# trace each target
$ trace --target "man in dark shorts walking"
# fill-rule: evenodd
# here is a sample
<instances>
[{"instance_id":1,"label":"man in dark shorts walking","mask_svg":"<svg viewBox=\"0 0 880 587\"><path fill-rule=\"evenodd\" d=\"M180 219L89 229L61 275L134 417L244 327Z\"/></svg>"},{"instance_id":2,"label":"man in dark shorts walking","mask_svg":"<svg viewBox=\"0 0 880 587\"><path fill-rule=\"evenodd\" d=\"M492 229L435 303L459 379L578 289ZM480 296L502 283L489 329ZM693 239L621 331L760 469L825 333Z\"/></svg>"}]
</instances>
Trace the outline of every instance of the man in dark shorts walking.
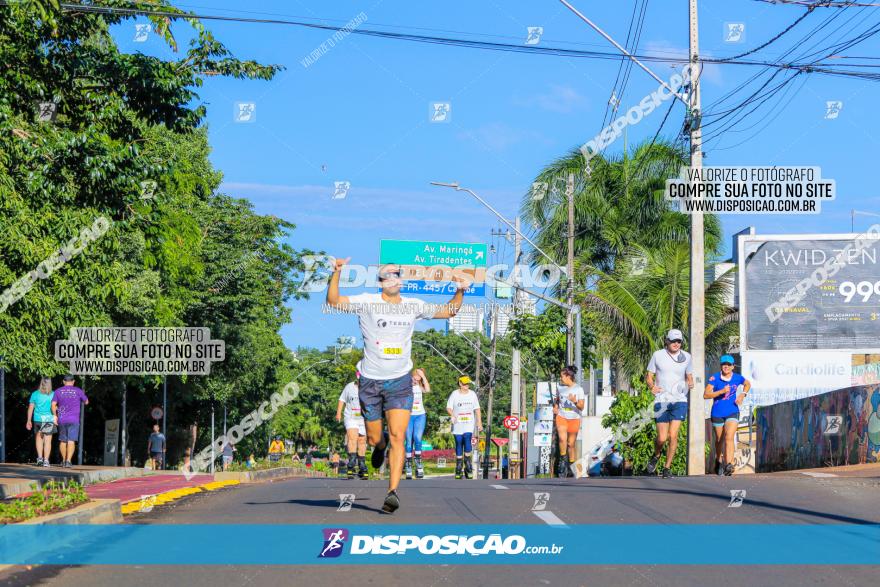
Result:
<instances>
[{"instance_id":1,"label":"man in dark shorts walking","mask_svg":"<svg viewBox=\"0 0 880 587\"><path fill-rule=\"evenodd\" d=\"M75 379L73 375L69 374L63 377L64 386L55 390L51 408L58 414L59 440L59 448L62 460L62 467L67 468L73 466L71 462L75 448L75 443L79 440L80 418L80 404L89 404L88 399L81 388L74 386Z\"/></svg>"},{"instance_id":2,"label":"man in dark shorts walking","mask_svg":"<svg viewBox=\"0 0 880 587\"><path fill-rule=\"evenodd\" d=\"M386 449L390 444L389 459L389 489L382 508L387 513L394 513L400 506L397 490L403 469L405 454L404 440L413 403L411 347L413 330L417 319L445 319L454 316L462 304L463 292L468 286L465 278L457 274L453 278L457 286L457 291L449 303L439 309L419 299L401 297L400 266L388 265L380 267L378 275L382 293L365 293L349 297L339 295L340 271L349 259L337 259L334 272L330 280L326 300L329 306L358 315L364 346L364 355L357 367L361 374L358 392L366 427L368 443L373 446L372 467L377 470L384 462ZM388 424L388 433L383 433L383 415Z\"/></svg>"},{"instance_id":3,"label":"man in dark shorts walking","mask_svg":"<svg viewBox=\"0 0 880 587\"><path fill-rule=\"evenodd\" d=\"M160 432L160 428L158 423L153 425L153 431L148 440L148 450L153 466L153 470L164 470L165 456L167 449L165 435Z\"/></svg>"}]
</instances>

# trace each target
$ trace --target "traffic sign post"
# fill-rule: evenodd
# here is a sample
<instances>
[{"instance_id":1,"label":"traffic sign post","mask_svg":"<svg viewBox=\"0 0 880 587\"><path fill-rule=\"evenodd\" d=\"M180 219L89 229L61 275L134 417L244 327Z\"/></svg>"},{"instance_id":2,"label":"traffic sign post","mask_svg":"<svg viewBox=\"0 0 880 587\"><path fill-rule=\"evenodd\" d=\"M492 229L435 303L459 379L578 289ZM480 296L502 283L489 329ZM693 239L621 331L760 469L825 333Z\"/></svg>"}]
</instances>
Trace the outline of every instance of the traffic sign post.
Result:
<instances>
[{"instance_id":1,"label":"traffic sign post","mask_svg":"<svg viewBox=\"0 0 880 587\"><path fill-rule=\"evenodd\" d=\"M158 407L154 407L151 411L151 417L158 422L158 421L162 419L164 414L162 408Z\"/></svg>"},{"instance_id":2,"label":"traffic sign post","mask_svg":"<svg viewBox=\"0 0 880 587\"><path fill-rule=\"evenodd\" d=\"M467 273L471 282L468 288L462 293L466 296L481 297L485 295L485 278L488 252L486 243L392 240L382 239L380 243L380 264L395 264L401 266L403 283L401 293L421 295L439 295L450 296L456 294L457 286L451 281L456 269ZM422 268L433 268L425 272Z\"/></svg>"},{"instance_id":3,"label":"traffic sign post","mask_svg":"<svg viewBox=\"0 0 880 587\"><path fill-rule=\"evenodd\" d=\"M518 417L513 415L511 415L503 419L503 424L508 430L515 431L519 429L520 425L520 421Z\"/></svg>"},{"instance_id":4,"label":"traffic sign post","mask_svg":"<svg viewBox=\"0 0 880 587\"><path fill-rule=\"evenodd\" d=\"M423 266L447 265L453 267L465 266L474 268L486 266L487 258L487 245L483 243L471 243L427 241L380 240L380 264L416 265Z\"/></svg>"}]
</instances>

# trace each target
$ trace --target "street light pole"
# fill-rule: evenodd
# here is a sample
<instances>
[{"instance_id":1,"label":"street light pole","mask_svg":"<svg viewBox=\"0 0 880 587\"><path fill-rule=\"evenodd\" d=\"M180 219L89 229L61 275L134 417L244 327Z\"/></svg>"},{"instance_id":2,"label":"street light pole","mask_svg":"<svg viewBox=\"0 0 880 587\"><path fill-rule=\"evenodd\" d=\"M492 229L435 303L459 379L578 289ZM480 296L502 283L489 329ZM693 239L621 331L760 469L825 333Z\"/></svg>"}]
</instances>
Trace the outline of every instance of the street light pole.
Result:
<instances>
[{"instance_id":1,"label":"street light pole","mask_svg":"<svg viewBox=\"0 0 880 587\"><path fill-rule=\"evenodd\" d=\"M497 306L493 311L490 370L489 381L489 393L487 411L486 433L483 460L483 479L488 479L489 471L489 463L492 433L493 404L496 373L496 356L498 316Z\"/></svg>"},{"instance_id":2,"label":"street light pole","mask_svg":"<svg viewBox=\"0 0 880 587\"><path fill-rule=\"evenodd\" d=\"M574 174L569 172L566 189L568 221L567 238L567 281L566 285L567 295L567 302L570 308L574 308L574 285L573 281L574 267ZM574 338L573 334L574 322L573 312L569 312L566 317L566 365L573 365L574 345Z\"/></svg>"},{"instance_id":3,"label":"street light pole","mask_svg":"<svg viewBox=\"0 0 880 587\"><path fill-rule=\"evenodd\" d=\"M521 393L521 352L515 346L512 350L511 367L511 414L517 418L521 418L522 408L520 403ZM520 460L520 433L518 429L509 431L508 435L509 439L509 476L513 478L518 477L513 472L519 469L515 466ZM521 218L517 215L515 219L514 264L512 278L514 285L519 285L519 266L521 242L519 234ZM513 295L513 315L516 319L519 314L520 291L514 288Z\"/></svg>"}]
</instances>

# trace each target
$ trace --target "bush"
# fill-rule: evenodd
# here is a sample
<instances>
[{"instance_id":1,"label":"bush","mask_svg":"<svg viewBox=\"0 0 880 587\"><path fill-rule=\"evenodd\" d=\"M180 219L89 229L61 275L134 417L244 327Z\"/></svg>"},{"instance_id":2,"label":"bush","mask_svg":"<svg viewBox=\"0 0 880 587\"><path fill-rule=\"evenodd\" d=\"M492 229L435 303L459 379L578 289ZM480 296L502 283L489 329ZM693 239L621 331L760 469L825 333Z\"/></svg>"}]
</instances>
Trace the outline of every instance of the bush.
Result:
<instances>
[{"instance_id":1,"label":"bush","mask_svg":"<svg viewBox=\"0 0 880 587\"><path fill-rule=\"evenodd\" d=\"M639 413L651 408L654 402L654 397L643 382L633 381L633 388L637 390L635 396L625 392L618 392L608 414L603 417L602 425L612 430L616 438L621 438L621 429L624 424L634 420ZM656 427L652 424L646 424L625 441L620 443L621 453L626 462L630 462L634 474L642 474L646 472L648 462L654 453L656 434ZM678 437L679 441L671 469L674 475L686 475L687 451L687 420L680 427ZM666 458L663 452L660 458Z\"/></svg>"},{"instance_id":2,"label":"bush","mask_svg":"<svg viewBox=\"0 0 880 587\"><path fill-rule=\"evenodd\" d=\"M67 485L57 482L48 482L40 489L35 491L29 496L0 503L0 522L5 524L20 522L41 516L66 510L89 501L89 499L81 485L75 482L71 482Z\"/></svg>"}]
</instances>

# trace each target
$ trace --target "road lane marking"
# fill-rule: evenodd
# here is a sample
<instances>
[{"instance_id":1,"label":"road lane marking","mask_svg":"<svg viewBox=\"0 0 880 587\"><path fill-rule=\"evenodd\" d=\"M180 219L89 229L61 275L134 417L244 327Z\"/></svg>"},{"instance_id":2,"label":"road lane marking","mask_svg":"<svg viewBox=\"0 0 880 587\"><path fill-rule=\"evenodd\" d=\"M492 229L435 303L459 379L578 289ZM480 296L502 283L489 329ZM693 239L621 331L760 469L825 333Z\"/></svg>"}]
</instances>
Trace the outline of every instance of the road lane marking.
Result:
<instances>
[{"instance_id":1,"label":"road lane marking","mask_svg":"<svg viewBox=\"0 0 880 587\"><path fill-rule=\"evenodd\" d=\"M830 477L837 477L837 475L828 473L816 472L801 472L801 474L813 477L819 477L823 478Z\"/></svg>"},{"instance_id":2,"label":"road lane marking","mask_svg":"<svg viewBox=\"0 0 880 587\"><path fill-rule=\"evenodd\" d=\"M531 512L543 521L549 525L554 526L566 526L568 525L564 522L550 510L540 510Z\"/></svg>"},{"instance_id":3,"label":"road lane marking","mask_svg":"<svg viewBox=\"0 0 880 587\"><path fill-rule=\"evenodd\" d=\"M509 489L505 486L496 484L494 484L490 486L495 489L502 489L500 490Z\"/></svg>"}]
</instances>

